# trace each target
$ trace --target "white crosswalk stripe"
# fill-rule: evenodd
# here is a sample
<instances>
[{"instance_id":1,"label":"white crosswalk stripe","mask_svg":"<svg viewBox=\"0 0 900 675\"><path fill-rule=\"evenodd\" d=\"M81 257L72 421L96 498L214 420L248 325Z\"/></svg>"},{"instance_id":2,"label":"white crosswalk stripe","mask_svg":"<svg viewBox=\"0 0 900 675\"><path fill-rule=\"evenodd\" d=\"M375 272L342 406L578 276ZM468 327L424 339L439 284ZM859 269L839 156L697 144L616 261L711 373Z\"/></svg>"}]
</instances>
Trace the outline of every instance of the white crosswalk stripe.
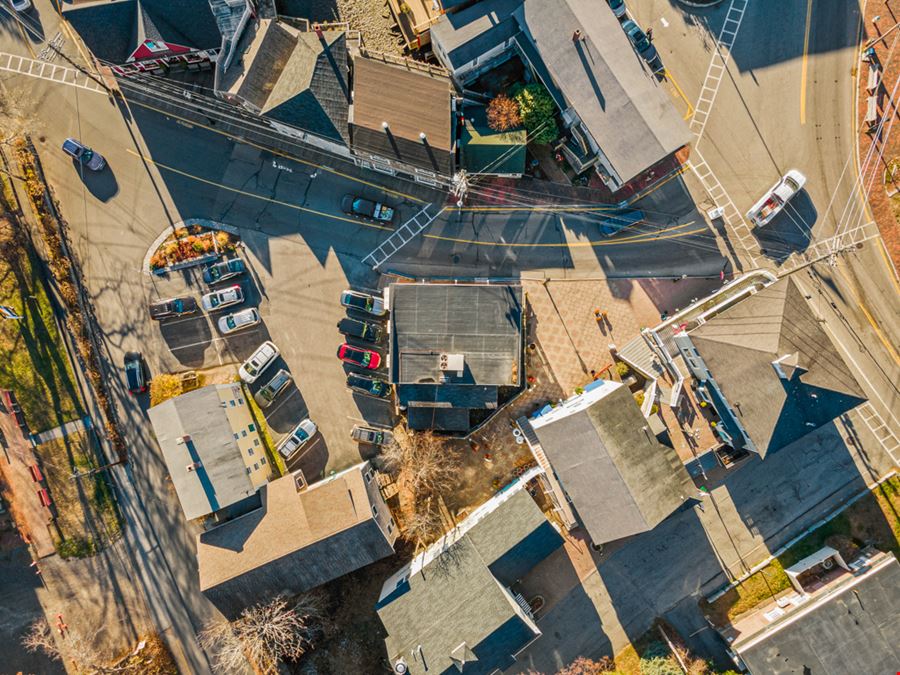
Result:
<instances>
[{"instance_id":1,"label":"white crosswalk stripe","mask_svg":"<svg viewBox=\"0 0 900 675\"><path fill-rule=\"evenodd\" d=\"M106 88L93 79L78 70L61 66L41 60L32 59L8 53L0 52L0 71L12 72L57 83L75 87L104 94L108 93Z\"/></svg>"},{"instance_id":2,"label":"white crosswalk stripe","mask_svg":"<svg viewBox=\"0 0 900 675\"><path fill-rule=\"evenodd\" d=\"M890 455L896 466L900 467L900 442L895 432L883 419L870 402L867 402L856 409L860 417L885 450Z\"/></svg>"},{"instance_id":3,"label":"white crosswalk stripe","mask_svg":"<svg viewBox=\"0 0 900 675\"><path fill-rule=\"evenodd\" d=\"M428 204L402 225L394 231L395 232L363 259L363 264L369 264L376 269L385 262L401 248L426 228L439 214L440 210L433 214L428 213L432 205Z\"/></svg>"}]
</instances>

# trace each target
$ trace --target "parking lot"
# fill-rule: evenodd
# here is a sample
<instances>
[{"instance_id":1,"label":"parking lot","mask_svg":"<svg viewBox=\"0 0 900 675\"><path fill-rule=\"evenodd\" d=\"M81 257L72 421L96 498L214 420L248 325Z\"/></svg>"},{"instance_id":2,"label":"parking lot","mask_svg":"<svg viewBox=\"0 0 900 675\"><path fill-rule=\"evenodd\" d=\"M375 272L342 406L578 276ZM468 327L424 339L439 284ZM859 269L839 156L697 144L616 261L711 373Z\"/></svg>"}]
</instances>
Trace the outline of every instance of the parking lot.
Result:
<instances>
[{"instance_id":1,"label":"parking lot","mask_svg":"<svg viewBox=\"0 0 900 675\"><path fill-rule=\"evenodd\" d=\"M358 445L349 436L355 423L387 429L393 425L392 403L350 391L345 384L347 373L366 371L360 367L343 363L337 357L338 347L345 341L357 346L374 349L382 355L382 365L366 372L386 380L385 347L341 335L336 324L349 313L340 305L340 293L351 286L365 290L372 279L348 279L337 258L329 257L324 263L290 237L254 239L253 232L239 252L247 265L245 274L212 286L219 289L240 283L245 302L219 311L198 313L151 324L142 351L151 374L196 370L233 364L234 372L266 339L276 343L281 356L249 387L254 394L283 367L291 373L293 381L264 412L273 441L277 444L291 432L300 421L308 417L318 426L318 433L287 462L288 470L302 469L309 481L356 463L376 452L375 447ZM197 267L163 276L145 276L147 299L192 295L197 300L211 289L202 281L202 268ZM261 323L225 336L216 325L222 316L249 307L257 307ZM357 319L363 316L351 311Z\"/></svg>"}]
</instances>

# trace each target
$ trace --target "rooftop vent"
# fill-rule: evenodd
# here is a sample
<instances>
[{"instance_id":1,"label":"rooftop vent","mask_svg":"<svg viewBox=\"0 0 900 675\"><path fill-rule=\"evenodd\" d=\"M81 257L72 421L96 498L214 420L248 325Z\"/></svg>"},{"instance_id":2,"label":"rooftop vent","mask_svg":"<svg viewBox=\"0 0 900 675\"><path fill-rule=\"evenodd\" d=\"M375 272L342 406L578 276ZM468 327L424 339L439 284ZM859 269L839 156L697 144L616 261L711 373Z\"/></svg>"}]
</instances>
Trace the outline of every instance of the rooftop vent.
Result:
<instances>
[{"instance_id":1,"label":"rooftop vent","mask_svg":"<svg viewBox=\"0 0 900 675\"><path fill-rule=\"evenodd\" d=\"M462 376L465 362L463 354L455 354L441 353L439 357L439 367L441 371L456 371L458 376Z\"/></svg>"},{"instance_id":2,"label":"rooftop vent","mask_svg":"<svg viewBox=\"0 0 900 675\"><path fill-rule=\"evenodd\" d=\"M190 473L195 471L201 467L201 462L197 461L186 466L186 471Z\"/></svg>"},{"instance_id":3,"label":"rooftop vent","mask_svg":"<svg viewBox=\"0 0 900 675\"><path fill-rule=\"evenodd\" d=\"M191 439L190 435L184 435L179 437L175 440L177 445L182 445L186 443L191 441Z\"/></svg>"},{"instance_id":4,"label":"rooftop vent","mask_svg":"<svg viewBox=\"0 0 900 675\"><path fill-rule=\"evenodd\" d=\"M408 671L408 666L406 662L403 658L398 658L393 665L393 670L395 674L401 675L405 675Z\"/></svg>"}]
</instances>

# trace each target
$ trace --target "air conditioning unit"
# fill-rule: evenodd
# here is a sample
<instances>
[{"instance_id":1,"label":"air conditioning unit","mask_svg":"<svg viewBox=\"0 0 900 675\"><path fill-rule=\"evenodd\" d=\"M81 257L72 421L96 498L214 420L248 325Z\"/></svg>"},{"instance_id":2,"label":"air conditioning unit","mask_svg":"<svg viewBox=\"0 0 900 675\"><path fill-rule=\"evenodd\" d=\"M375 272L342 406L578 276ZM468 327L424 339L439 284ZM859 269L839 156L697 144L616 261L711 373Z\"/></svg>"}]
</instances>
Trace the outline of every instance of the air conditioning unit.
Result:
<instances>
[{"instance_id":1,"label":"air conditioning unit","mask_svg":"<svg viewBox=\"0 0 900 675\"><path fill-rule=\"evenodd\" d=\"M455 371L461 375L464 370L464 355L460 354L455 354L441 353L439 357L439 369L442 371Z\"/></svg>"}]
</instances>

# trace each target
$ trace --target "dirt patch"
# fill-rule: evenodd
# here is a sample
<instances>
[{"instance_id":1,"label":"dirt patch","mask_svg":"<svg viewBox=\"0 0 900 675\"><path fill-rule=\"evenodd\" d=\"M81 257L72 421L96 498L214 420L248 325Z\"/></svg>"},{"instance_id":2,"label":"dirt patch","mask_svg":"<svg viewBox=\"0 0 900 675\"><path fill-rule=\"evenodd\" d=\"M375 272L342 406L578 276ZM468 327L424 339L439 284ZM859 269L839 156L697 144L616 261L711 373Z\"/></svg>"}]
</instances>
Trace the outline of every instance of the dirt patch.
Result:
<instances>
[{"instance_id":1,"label":"dirt patch","mask_svg":"<svg viewBox=\"0 0 900 675\"><path fill-rule=\"evenodd\" d=\"M352 30L360 31L365 46L371 50L400 55L404 53L402 37L385 0L278 0L278 11L282 15L307 19L311 21L327 22L340 21L347 22Z\"/></svg>"}]
</instances>

